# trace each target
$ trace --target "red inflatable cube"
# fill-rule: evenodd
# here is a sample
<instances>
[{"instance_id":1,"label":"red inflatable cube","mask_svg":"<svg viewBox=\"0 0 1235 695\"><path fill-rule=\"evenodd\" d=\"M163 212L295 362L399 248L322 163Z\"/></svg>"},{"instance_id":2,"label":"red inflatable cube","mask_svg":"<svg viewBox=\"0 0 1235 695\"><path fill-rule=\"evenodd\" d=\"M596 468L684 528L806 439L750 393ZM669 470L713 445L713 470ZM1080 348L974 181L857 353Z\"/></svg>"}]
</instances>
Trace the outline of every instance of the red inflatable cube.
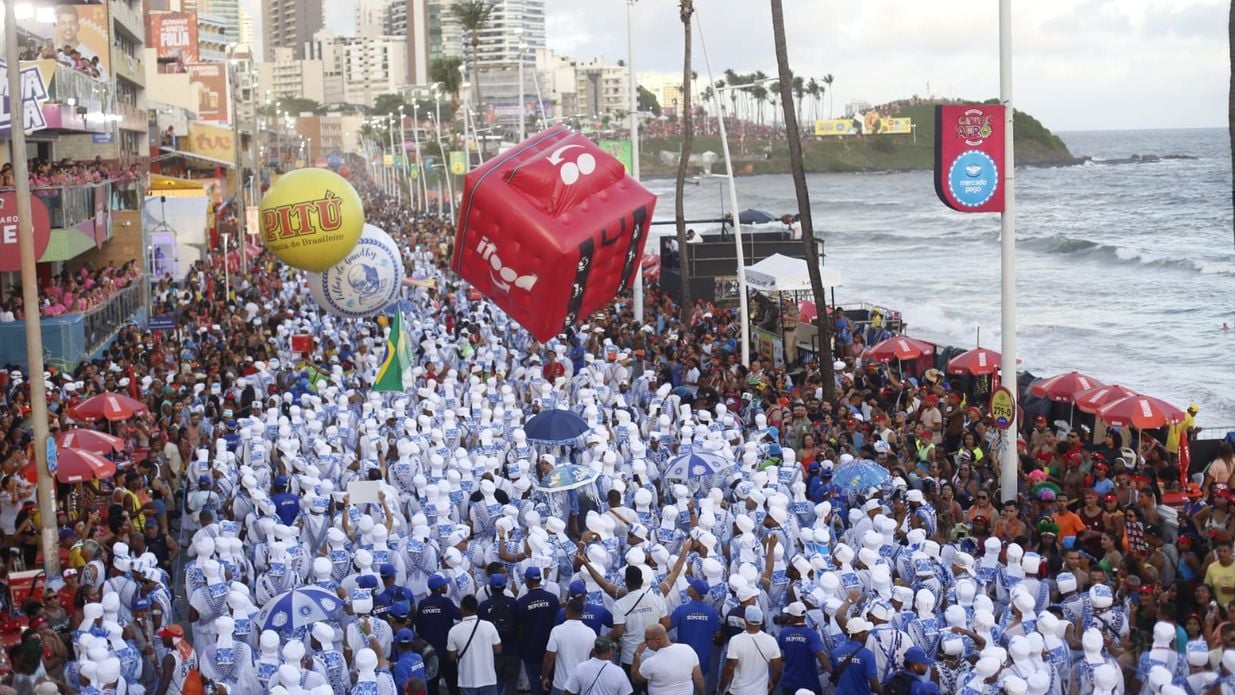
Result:
<instances>
[{"instance_id":1,"label":"red inflatable cube","mask_svg":"<svg viewBox=\"0 0 1235 695\"><path fill-rule=\"evenodd\" d=\"M538 340L544 342L581 318L607 305L615 296L632 284L642 255L656 200L654 195L626 174L624 166L585 137L561 125L534 136L468 174L465 181L452 266L471 285L494 302Z\"/></svg>"}]
</instances>

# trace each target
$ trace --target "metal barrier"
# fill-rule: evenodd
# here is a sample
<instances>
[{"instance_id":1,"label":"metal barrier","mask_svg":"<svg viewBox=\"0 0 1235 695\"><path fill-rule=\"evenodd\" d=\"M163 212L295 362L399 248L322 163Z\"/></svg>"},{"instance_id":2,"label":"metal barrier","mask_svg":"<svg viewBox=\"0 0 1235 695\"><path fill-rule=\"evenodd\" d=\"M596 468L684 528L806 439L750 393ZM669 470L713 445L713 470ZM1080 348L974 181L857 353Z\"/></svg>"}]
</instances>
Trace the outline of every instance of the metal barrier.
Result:
<instances>
[{"instance_id":1,"label":"metal barrier","mask_svg":"<svg viewBox=\"0 0 1235 695\"><path fill-rule=\"evenodd\" d=\"M119 292L105 303L82 314L85 351L85 355L93 354L100 348L124 326L128 324L133 317L142 307L142 294L139 282Z\"/></svg>"},{"instance_id":2,"label":"metal barrier","mask_svg":"<svg viewBox=\"0 0 1235 695\"><path fill-rule=\"evenodd\" d=\"M44 202L48 209L52 229L66 229L94 219L96 207L96 191L102 187L106 200L111 197L111 183L65 186L38 187L32 189L32 194Z\"/></svg>"}]
</instances>

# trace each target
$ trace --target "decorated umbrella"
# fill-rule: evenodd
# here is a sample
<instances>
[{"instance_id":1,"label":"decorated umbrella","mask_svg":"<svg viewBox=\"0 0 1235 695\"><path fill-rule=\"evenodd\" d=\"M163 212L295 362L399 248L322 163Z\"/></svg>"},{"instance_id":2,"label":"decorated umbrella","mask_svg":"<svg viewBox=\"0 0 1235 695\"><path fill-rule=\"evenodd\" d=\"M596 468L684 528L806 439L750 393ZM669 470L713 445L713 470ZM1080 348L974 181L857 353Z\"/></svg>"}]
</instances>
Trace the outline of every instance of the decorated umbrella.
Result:
<instances>
[{"instance_id":1,"label":"decorated umbrella","mask_svg":"<svg viewBox=\"0 0 1235 695\"><path fill-rule=\"evenodd\" d=\"M587 423L579 416L572 411L559 409L554 409L541 412L529 419L523 427L529 441L539 444L548 444L567 445L577 443L585 437L589 430Z\"/></svg>"},{"instance_id":2,"label":"decorated umbrella","mask_svg":"<svg viewBox=\"0 0 1235 695\"><path fill-rule=\"evenodd\" d=\"M878 487L891 480L891 474L886 468L872 461L863 459L855 459L836 468L833 474L833 482L837 485L851 494L874 487Z\"/></svg>"},{"instance_id":3,"label":"decorated umbrella","mask_svg":"<svg viewBox=\"0 0 1235 695\"><path fill-rule=\"evenodd\" d=\"M715 475L732 466L730 461L719 455L707 452L691 452L670 459L663 475L664 479L685 481L692 478Z\"/></svg>"},{"instance_id":4,"label":"decorated umbrella","mask_svg":"<svg viewBox=\"0 0 1235 695\"><path fill-rule=\"evenodd\" d=\"M970 374L976 376L984 376L992 374L1000 370L1002 357L1000 353L986 348L978 347L960 354L948 361L946 370L950 374Z\"/></svg>"},{"instance_id":5,"label":"decorated umbrella","mask_svg":"<svg viewBox=\"0 0 1235 695\"><path fill-rule=\"evenodd\" d=\"M1086 413L1095 414L1104 406L1113 402L1136 394L1132 391L1119 385L1104 385L1078 392L1074 395L1075 407Z\"/></svg>"},{"instance_id":6,"label":"decorated umbrella","mask_svg":"<svg viewBox=\"0 0 1235 695\"><path fill-rule=\"evenodd\" d=\"M587 466L572 464L567 464L558 467L549 472L538 485L538 489L550 492L560 492L573 490L594 482L599 476L599 472Z\"/></svg>"},{"instance_id":7,"label":"decorated umbrella","mask_svg":"<svg viewBox=\"0 0 1235 695\"><path fill-rule=\"evenodd\" d=\"M102 455L123 451L126 447L125 441L119 437L90 429L76 428L59 433L55 438L56 443L59 447L80 449Z\"/></svg>"},{"instance_id":8,"label":"decorated umbrella","mask_svg":"<svg viewBox=\"0 0 1235 695\"><path fill-rule=\"evenodd\" d=\"M71 414L77 418L94 420L105 419L109 421L117 421L126 420L148 410L145 404L123 395L110 392L104 392L82 402L72 409Z\"/></svg>"},{"instance_id":9,"label":"decorated umbrella","mask_svg":"<svg viewBox=\"0 0 1235 695\"><path fill-rule=\"evenodd\" d=\"M1139 429L1154 429L1183 421L1186 415L1183 411L1157 398L1134 394L1109 403L1097 411L1097 415L1107 424L1113 426L1133 426Z\"/></svg>"},{"instance_id":10,"label":"decorated umbrella","mask_svg":"<svg viewBox=\"0 0 1235 695\"><path fill-rule=\"evenodd\" d=\"M895 336L868 348L863 355L868 359L880 361L903 360L912 360L924 355L930 355L934 353L934 344L904 336Z\"/></svg>"},{"instance_id":11,"label":"decorated umbrella","mask_svg":"<svg viewBox=\"0 0 1235 695\"><path fill-rule=\"evenodd\" d=\"M334 593L316 586L306 585L289 590L270 599L258 613L256 622L260 630L270 629L285 637L289 637L297 630L308 627L317 622L332 620L344 606L342 600Z\"/></svg>"},{"instance_id":12,"label":"decorated umbrella","mask_svg":"<svg viewBox=\"0 0 1235 695\"><path fill-rule=\"evenodd\" d=\"M57 466L54 475L60 483L77 483L112 477L116 471L115 463L93 452L81 449L57 447ZM32 461L24 467L23 473L29 482L37 482L36 464Z\"/></svg>"},{"instance_id":13,"label":"decorated umbrella","mask_svg":"<svg viewBox=\"0 0 1235 695\"><path fill-rule=\"evenodd\" d=\"M1074 397L1078 392L1104 385L1099 381L1076 371L1072 371L1034 382L1031 387L1031 394L1059 402L1074 403Z\"/></svg>"}]
</instances>

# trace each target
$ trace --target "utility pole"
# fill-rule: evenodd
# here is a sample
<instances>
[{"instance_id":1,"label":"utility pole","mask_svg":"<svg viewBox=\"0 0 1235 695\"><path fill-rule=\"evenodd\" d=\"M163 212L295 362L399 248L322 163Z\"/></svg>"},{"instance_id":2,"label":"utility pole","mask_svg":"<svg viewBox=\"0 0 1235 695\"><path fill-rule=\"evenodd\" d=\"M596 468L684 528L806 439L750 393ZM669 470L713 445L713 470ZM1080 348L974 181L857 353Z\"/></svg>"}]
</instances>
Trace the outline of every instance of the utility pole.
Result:
<instances>
[{"instance_id":1,"label":"utility pole","mask_svg":"<svg viewBox=\"0 0 1235 695\"><path fill-rule=\"evenodd\" d=\"M629 125L632 150L632 166L631 175L637 182L640 178L640 162L638 109L633 28L635 0L627 0L628 76ZM642 323L644 319L644 288L642 264L643 258L637 259L633 292L634 318L636 322Z\"/></svg>"}]
</instances>

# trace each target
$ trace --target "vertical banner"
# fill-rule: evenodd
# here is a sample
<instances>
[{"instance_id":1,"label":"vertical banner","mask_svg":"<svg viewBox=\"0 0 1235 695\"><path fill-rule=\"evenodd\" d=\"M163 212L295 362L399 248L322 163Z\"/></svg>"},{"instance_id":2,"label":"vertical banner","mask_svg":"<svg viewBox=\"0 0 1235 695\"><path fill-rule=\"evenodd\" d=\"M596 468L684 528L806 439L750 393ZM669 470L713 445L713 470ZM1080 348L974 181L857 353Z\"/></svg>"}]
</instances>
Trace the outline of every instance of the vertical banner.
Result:
<instances>
[{"instance_id":1,"label":"vertical banner","mask_svg":"<svg viewBox=\"0 0 1235 695\"><path fill-rule=\"evenodd\" d=\"M1004 187L1002 179L1005 165L1005 107L1001 105L941 105L936 107L935 186L938 197L947 206L960 212L1002 212L1004 208Z\"/></svg>"},{"instance_id":2,"label":"vertical banner","mask_svg":"<svg viewBox=\"0 0 1235 695\"><path fill-rule=\"evenodd\" d=\"M151 48L155 49L159 73L183 73L187 71L187 66L199 61L197 20L195 12L161 12L149 14L147 18L147 40Z\"/></svg>"},{"instance_id":3,"label":"vertical banner","mask_svg":"<svg viewBox=\"0 0 1235 695\"><path fill-rule=\"evenodd\" d=\"M462 175L466 174L466 157L464 152L460 151L451 151L449 154L449 160L450 172L455 175Z\"/></svg>"},{"instance_id":4,"label":"vertical banner","mask_svg":"<svg viewBox=\"0 0 1235 695\"><path fill-rule=\"evenodd\" d=\"M602 140L597 143L600 148L622 163L628 173L633 170L633 146L631 140Z\"/></svg>"},{"instance_id":5,"label":"vertical banner","mask_svg":"<svg viewBox=\"0 0 1235 695\"><path fill-rule=\"evenodd\" d=\"M111 46L109 13L107 4L82 4L65 3L55 6L54 23L39 22L37 15L17 21L19 28L39 43L40 57L61 61L60 53L67 47L75 55L67 56L66 60L79 60L90 65L91 71L97 70L99 78L106 80L111 74L110 50Z\"/></svg>"},{"instance_id":6,"label":"vertical banner","mask_svg":"<svg viewBox=\"0 0 1235 695\"><path fill-rule=\"evenodd\" d=\"M198 120L215 123L230 123L230 115L227 63L194 63L186 66L190 77L190 88L193 93L193 99L198 115Z\"/></svg>"}]
</instances>

